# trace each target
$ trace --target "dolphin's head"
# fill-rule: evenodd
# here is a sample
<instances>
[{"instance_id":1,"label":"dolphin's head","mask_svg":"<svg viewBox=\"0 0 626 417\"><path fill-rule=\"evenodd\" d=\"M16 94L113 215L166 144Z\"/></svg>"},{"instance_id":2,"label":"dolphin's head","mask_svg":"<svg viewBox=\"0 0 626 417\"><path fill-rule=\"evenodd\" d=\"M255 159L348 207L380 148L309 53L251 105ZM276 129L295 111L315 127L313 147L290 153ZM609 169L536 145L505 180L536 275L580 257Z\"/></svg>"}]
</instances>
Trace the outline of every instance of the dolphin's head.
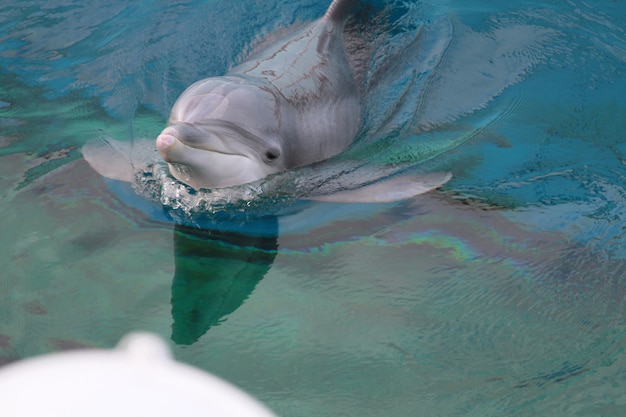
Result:
<instances>
[{"instance_id":1,"label":"dolphin's head","mask_svg":"<svg viewBox=\"0 0 626 417\"><path fill-rule=\"evenodd\" d=\"M280 157L281 153L280 148L264 143L251 133L233 125L216 123L202 125L183 123L176 123L164 129L157 139L157 148L162 157L168 164L171 174L179 180L197 189L204 188L221 188L255 181L273 173L281 171Z\"/></svg>"},{"instance_id":2,"label":"dolphin's head","mask_svg":"<svg viewBox=\"0 0 626 417\"><path fill-rule=\"evenodd\" d=\"M163 159L167 162L172 175L179 180L195 188L222 188L252 182L285 169L286 157L278 132L280 125L279 101L271 90L248 83L241 79L229 77L216 77L201 81L189 87L178 99L171 112L169 124L156 139L156 146Z\"/></svg>"}]
</instances>

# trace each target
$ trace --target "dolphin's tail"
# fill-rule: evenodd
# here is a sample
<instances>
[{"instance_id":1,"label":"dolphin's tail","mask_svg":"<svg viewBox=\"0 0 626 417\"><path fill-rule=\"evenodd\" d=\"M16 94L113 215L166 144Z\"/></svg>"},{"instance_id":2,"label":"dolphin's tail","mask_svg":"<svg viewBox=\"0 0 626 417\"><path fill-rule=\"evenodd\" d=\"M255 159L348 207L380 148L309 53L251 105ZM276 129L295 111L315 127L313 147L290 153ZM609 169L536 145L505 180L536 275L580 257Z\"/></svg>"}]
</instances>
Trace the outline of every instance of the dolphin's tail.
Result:
<instances>
[{"instance_id":1,"label":"dolphin's tail","mask_svg":"<svg viewBox=\"0 0 626 417\"><path fill-rule=\"evenodd\" d=\"M359 0L333 0L326 12L323 19L328 20L332 20L338 22L343 22L349 17L358 1Z\"/></svg>"}]
</instances>

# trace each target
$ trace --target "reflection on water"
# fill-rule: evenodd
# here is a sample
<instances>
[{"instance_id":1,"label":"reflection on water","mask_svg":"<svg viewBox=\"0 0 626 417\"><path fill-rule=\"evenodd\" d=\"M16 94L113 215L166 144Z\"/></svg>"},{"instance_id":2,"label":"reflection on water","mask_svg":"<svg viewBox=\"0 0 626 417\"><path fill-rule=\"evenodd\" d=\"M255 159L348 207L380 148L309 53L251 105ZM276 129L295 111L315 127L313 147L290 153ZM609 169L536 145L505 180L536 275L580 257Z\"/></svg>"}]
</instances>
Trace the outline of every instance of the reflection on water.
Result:
<instances>
[{"instance_id":1,"label":"reflection on water","mask_svg":"<svg viewBox=\"0 0 626 417\"><path fill-rule=\"evenodd\" d=\"M171 226L178 213L135 194L130 187L101 180L81 158L78 148L96 136L130 141L159 134L170 106L182 89L199 78L224 73L259 34L319 16L326 4L301 0L284 3L273 1L94 2L89 4L29 0L0 7L0 364L41 353L77 347L111 347L129 330L145 329L173 339L176 356L230 380L266 402L281 415L604 416L624 416L626 400L625 252L624 248L626 92L626 10L620 2L488 2L370 1L384 36L375 38L374 60L365 80L368 97L361 140L335 166L304 168L297 174L324 187L322 177L338 169L364 177L351 161L366 161L383 170L414 163L427 170L451 170L455 176L445 189L407 202L377 206L294 202L289 189L205 222ZM249 214L268 214L271 205L273 217L251 224Z\"/></svg>"},{"instance_id":2,"label":"reflection on water","mask_svg":"<svg viewBox=\"0 0 626 417\"><path fill-rule=\"evenodd\" d=\"M186 345L194 343L208 331L210 327L219 324L225 316L238 309L252 293L258 283L270 269L277 252L278 223L276 218L270 218L265 221L273 226L275 234L267 236L257 236L228 231L208 230L177 226L174 235L175 274L172 285L172 339L175 343Z\"/></svg>"}]
</instances>

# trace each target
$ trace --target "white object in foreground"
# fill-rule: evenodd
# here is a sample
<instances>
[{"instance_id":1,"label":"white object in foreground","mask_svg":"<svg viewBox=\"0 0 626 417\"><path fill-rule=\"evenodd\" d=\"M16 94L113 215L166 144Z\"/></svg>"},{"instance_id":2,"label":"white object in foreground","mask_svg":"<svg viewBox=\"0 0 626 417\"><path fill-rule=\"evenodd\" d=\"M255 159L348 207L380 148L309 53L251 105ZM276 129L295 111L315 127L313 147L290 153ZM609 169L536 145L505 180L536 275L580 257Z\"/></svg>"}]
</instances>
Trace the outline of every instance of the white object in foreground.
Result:
<instances>
[{"instance_id":1,"label":"white object in foreground","mask_svg":"<svg viewBox=\"0 0 626 417\"><path fill-rule=\"evenodd\" d=\"M218 378L196 368L177 362L173 359L165 342L155 335L143 333L133 333L123 338L114 350L82 350L48 355L11 364L0 369L0 416L23 417L84 417L171 416L254 417L276 417L267 408L247 394Z\"/></svg>"}]
</instances>

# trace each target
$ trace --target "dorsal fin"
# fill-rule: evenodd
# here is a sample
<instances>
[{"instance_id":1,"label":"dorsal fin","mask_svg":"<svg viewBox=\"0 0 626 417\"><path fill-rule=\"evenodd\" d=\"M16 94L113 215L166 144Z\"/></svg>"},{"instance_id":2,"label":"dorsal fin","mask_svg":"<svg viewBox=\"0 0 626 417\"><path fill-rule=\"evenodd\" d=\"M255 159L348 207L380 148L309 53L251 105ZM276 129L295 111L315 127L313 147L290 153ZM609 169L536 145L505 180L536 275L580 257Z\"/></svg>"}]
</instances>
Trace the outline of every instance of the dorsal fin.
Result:
<instances>
[{"instance_id":1,"label":"dorsal fin","mask_svg":"<svg viewBox=\"0 0 626 417\"><path fill-rule=\"evenodd\" d=\"M333 0L326 12L323 18L325 20L332 20L338 22L342 22L346 20L349 16L358 0Z\"/></svg>"}]
</instances>

